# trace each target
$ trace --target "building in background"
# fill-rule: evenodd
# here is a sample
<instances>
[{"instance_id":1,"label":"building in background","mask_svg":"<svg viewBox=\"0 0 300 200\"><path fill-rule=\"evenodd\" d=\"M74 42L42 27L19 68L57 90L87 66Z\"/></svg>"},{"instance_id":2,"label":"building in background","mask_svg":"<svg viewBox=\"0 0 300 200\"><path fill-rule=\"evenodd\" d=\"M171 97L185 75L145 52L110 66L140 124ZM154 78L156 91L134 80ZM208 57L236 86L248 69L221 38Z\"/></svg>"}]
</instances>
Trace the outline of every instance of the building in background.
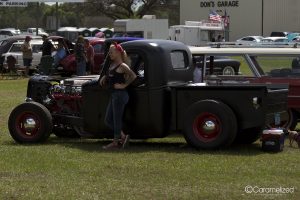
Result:
<instances>
[{"instance_id":1,"label":"building in background","mask_svg":"<svg viewBox=\"0 0 300 200\"><path fill-rule=\"evenodd\" d=\"M225 10L227 14L229 22L229 40L232 41L247 35L258 35L269 36L273 31L294 32L300 32L300 12L297 11L300 6L300 0L237 0L233 1L223 0L180 0L180 24L184 24L187 21L199 21L204 19L208 19L210 11L216 11L220 16L225 16Z\"/></svg>"}]
</instances>

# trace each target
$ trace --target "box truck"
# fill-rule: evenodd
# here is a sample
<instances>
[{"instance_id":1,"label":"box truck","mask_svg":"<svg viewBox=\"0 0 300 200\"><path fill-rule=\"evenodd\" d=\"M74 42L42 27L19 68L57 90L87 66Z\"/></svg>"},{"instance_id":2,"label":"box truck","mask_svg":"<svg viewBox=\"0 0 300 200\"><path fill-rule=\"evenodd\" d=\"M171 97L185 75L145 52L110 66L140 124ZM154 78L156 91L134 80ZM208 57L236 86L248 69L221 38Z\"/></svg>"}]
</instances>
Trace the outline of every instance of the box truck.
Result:
<instances>
[{"instance_id":1,"label":"box truck","mask_svg":"<svg viewBox=\"0 0 300 200\"><path fill-rule=\"evenodd\" d=\"M152 16L148 16L141 19L119 19L115 20L114 25L114 37L134 37L148 39L168 39L169 37L169 30L168 19L156 19L156 18Z\"/></svg>"},{"instance_id":2,"label":"box truck","mask_svg":"<svg viewBox=\"0 0 300 200\"><path fill-rule=\"evenodd\" d=\"M187 21L186 20L185 25L175 25L170 27L169 32L169 36L171 40L183 42L184 44L192 46L203 46L207 45L208 42L213 42L217 40L218 36L219 36L223 37L224 33L224 27L223 23L204 20L201 21Z\"/></svg>"}]
</instances>

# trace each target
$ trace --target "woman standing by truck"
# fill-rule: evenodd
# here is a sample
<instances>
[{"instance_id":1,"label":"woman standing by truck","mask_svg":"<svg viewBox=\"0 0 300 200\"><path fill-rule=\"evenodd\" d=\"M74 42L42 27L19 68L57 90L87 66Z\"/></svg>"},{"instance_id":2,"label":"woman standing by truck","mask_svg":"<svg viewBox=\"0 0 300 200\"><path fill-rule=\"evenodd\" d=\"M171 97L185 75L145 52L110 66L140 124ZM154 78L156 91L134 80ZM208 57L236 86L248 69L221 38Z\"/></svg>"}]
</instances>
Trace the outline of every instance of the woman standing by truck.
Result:
<instances>
[{"instance_id":1,"label":"woman standing by truck","mask_svg":"<svg viewBox=\"0 0 300 200\"><path fill-rule=\"evenodd\" d=\"M126 63L127 59L127 55L124 49L120 45L115 43L116 44L111 45L109 51L109 56L111 63L107 71L106 75L102 77L100 81L100 85L103 86L107 84L111 92L111 96L108 104L106 113L105 118L105 123L112 129L114 133L114 137L113 142L103 147L103 149L111 149L118 148L122 146L124 148L128 142L129 138L129 135L125 135L122 129L122 119L125 107L129 99L128 93L126 89L128 85L132 83L136 77L135 73L132 71Z\"/></svg>"}]
</instances>

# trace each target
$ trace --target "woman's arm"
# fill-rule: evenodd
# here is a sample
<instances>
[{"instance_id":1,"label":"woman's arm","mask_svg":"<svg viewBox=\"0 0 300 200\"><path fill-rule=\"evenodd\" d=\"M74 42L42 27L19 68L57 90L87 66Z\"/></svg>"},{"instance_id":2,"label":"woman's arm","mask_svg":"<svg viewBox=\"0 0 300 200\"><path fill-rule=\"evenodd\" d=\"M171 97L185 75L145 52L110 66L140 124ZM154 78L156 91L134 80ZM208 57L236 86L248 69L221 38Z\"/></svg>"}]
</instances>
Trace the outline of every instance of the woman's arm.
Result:
<instances>
[{"instance_id":1,"label":"woman's arm","mask_svg":"<svg viewBox=\"0 0 300 200\"><path fill-rule=\"evenodd\" d=\"M115 89L124 89L129 85L136 79L136 75L129 67L129 66L123 63L117 70L119 73L124 73L125 75L125 83L123 84L116 84L114 85Z\"/></svg>"},{"instance_id":2,"label":"woman's arm","mask_svg":"<svg viewBox=\"0 0 300 200\"><path fill-rule=\"evenodd\" d=\"M99 84L101 85L99 86L103 86L102 87L106 85L106 75L104 75L100 80Z\"/></svg>"}]
</instances>

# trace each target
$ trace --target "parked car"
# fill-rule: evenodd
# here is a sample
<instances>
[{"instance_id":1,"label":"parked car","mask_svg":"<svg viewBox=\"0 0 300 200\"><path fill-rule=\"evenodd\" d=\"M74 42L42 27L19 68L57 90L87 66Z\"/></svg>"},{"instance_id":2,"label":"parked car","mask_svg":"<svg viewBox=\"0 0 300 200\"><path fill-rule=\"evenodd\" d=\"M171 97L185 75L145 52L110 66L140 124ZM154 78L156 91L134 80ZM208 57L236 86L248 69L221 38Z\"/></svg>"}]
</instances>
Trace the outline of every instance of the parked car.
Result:
<instances>
[{"instance_id":1,"label":"parked car","mask_svg":"<svg viewBox=\"0 0 300 200\"><path fill-rule=\"evenodd\" d=\"M213 62L211 62L209 57L206 57L206 60L207 66L210 62L214 67L213 68L215 74L222 75L238 75L239 73L240 63L239 61L228 57L222 56L215 56ZM198 67L203 68L203 64L204 56L200 55L193 55L193 58L195 63Z\"/></svg>"},{"instance_id":2,"label":"parked car","mask_svg":"<svg viewBox=\"0 0 300 200\"><path fill-rule=\"evenodd\" d=\"M37 28L29 28L26 30L26 34L27 33L31 35L37 35L41 36L44 35L48 36L49 34L42 28L38 28L38 35L36 29Z\"/></svg>"},{"instance_id":3,"label":"parked car","mask_svg":"<svg viewBox=\"0 0 300 200\"><path fill-rule=\"evenodd\" d=\"M0 39L4 39L12 36L20 35L21 33L19 29L9 28L5 29L0 29Z\"/></svg>"},{"instance_id":4,"label":"parked car","mask_svg":"<svg viewBox=\"0 0 300 200\"><path fill-rule=\"evenodd\" d=\"M215 149L231 145L237 136L241 135L245 142L252 143L260 136L260 132L254 129L260 130L276 116L286 108L287 89L278 89L272 85L266 86L265 84L255 85L245 83L231 84L202 84L198 85L191 83L194 71L191 52L188 47L179 42L164 40L139 40L121 43L131 60L131 68L138 76L134 83L127 89L130 97L124 115L124 130L136 139L155 138L165 137L171 133L177 132L183 134L188 144L196 148L209 149ZM27 91L27 101L14 108L10 115L8 125L10 133L14 140L20 143L33 143L45 141L52 132L60 136L71 133L98 138L113 138L112 132L104 123L104 118L109 97L109 91L100 87L98 82L101 77L100 75L76 77L63 80L47 76L34 76L29 81ZM107 62L103 66L108 66Z\"/></svg>"},{"instance_id":5,"label":"parked car","mask_svg":"<svg viewBox=\"0 0 300 200\"><path fill-rule=\"evenodd\" d=\"M15 36L11 37L1 40L0 41L0 70L1 72L5 71L4 67L3 66L5 60L5 56L2 55L6 53L7 53L11 47L15 42L24 42L26 35L18 35L20 36ZM42 41L42 38L39 36L32 36L32 41Z\"/></svg>"},{"instance_id":6,"label":"parked car","mask_svg":"<svg viewBox=\"0 0 300 200\"><path fill-rule=\"evenodd\" d=\"M264 44L277 44L275 43L280 44L288 44L288 42L289 42L287 37L267 37L261 40L263 41L260 41Z\"/></svg>"},{"instance_id":7,"label":"parked car","mask_svg":"<svg viewBox=\"0 0 300 200\"><path fill-rule=\"evenodd\" d=\"M261 36L245 36L247 37L243 37L237 40L236 41L237 44L241 44L254 43L258 43L260 42L265 38Z\"/></svg>"},{"instance_id":8,"label":"parked car","mask_svg":"<svg viewBox=\"0 0 300 200\"><path fill-rule=\"evenodd\" d=\"M275 32L271 32L270 37L287 37L289 33L290 32L286 32L274 31Z\"/></svg>"},{"instance_id":9,"label":"parked car","mask_svg":"<svg viewBox=\"0 0 300 200\"><path fill-rule=\"evenodd\" d=\"M4 57L4 63L3 65L4 69L8 70L7 59L9 56L13 56L16 60L16 62L17 68L21 68L19 69L25 68L23 65L23 54L21 50L21 45L24 43L22 42L17 42L13 43L9 50L5 53L1 55ZM33 54L32 66L30 68L31 71L36 69L40 62L42 54L41 49L42 43L44 43L40 40L41 41L35 40L33 40L29 43L31 43Z\"/></svg>"},{"instance_id":10,"label":"parked car","mask_svg":"<svg viewBox=\"0 0 300 200\"><path fill-rule=\"evenodd\" d=\"M215 56L225 56L239 60L241 64L239 75L229 76L220 76L217 74L211 73L213 74L206 73L204 77L206 82L219 82L220 84L228 82L243 82L259 84L262 83L270 85L283 84L289 84L288 104L288 108L285 114L287 118L281 122L280 126L291 130L295 129L300 117L300 48L287 47L285 48L275 46L266 48L261 47L245 48L215 48L205 47L191 48L192 54L198 54L208 56L212 61ZM214 66L206 62L206 67ZM273 124L268 125L272 128Z\"/></svg>"},{"instance_id":11,"label":"parked car","mask_svg":"<svg viewBox=\"0 0 300 200\"><path fill-rule=\"evenodd\" d=\"M291 41L291 42L295 42L299 43L300 41L300 36L295 36Z\"/></svg>"},{"instance_id":12,"label":"parked car","mask_svg":"<svg viewBox=\"0 0 300 200\"><path fill-rule=\"evenodd\" d=\"M94 38L88 38L90 42L91 45L93 46L95 54L94 59L94 65L90 72L93 74L98 74L100 70L101 64L103 63L104 59L104 51L103 47L104 43L105 40L101 38L96 38L92 37ZM76 64L75 55L72 53L71 53L63 59L60 63L58 67L59 73L66 74L64 75L69 75L76 74Z\"/></svg>"},{"instance_id":13,"label":"parked car","mask_svg":"<svg viewBox=\"0 0 300 200\"><path fill-rule=\"evenodd\" d=\"M94 59L94 65L92 69L91 70L91 74L99 74L102 68L102 65L104 61L110 45L114 42L120 43L128 41L137 40L142 38L132 38L128 37L114 38L107 39L94 37L88 37L85 39L89 39L91 45L93 46L95 54ZM76 64L75 55L71 53L70 55L69 55L60 62L60 66L58 68L60 73L67 75L77 74L76 73Z\"/></svg>"}]
</instances>

